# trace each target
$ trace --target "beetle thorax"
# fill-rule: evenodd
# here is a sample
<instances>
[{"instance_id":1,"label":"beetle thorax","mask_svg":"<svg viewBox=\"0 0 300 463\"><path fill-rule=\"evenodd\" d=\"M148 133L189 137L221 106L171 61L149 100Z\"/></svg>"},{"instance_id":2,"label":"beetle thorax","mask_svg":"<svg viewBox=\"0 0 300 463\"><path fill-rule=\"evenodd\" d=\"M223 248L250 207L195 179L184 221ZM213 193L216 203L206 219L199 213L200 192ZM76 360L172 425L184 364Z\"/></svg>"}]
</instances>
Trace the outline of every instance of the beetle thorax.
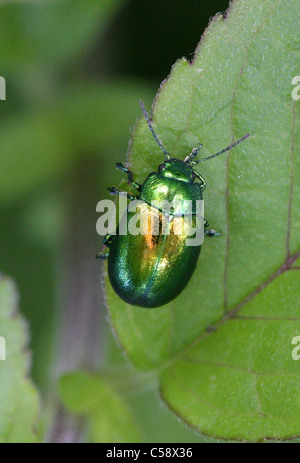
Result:
<instances>
[{"instance_id":1,"label":"beetle thorax","mask_svg":"<svg viewBox=\"0 0 300 463\"><path fill-rule=\"evenodd\" d=\"M183 161L176 159L170 159L161 164L158 169L159 174L163 177L166 178L174 179L186 182L193 182L194 178L193 177L193 169Z\"/></svg>"}]
</instances>

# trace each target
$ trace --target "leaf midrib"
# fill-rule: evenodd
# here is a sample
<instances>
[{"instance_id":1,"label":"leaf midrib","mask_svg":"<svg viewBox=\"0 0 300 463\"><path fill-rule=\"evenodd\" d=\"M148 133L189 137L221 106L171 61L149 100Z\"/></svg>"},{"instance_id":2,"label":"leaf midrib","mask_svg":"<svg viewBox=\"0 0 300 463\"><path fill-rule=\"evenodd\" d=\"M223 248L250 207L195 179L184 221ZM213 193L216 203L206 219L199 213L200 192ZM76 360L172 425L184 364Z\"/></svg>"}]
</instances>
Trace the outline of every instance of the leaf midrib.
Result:
<instances>
[{"instance_id":1,"label":"leaf midrib","mask_svg":"<svg viewBox=\"0 0 300 463\"><path fill-rule=\"evenodd\" d=\"M293 255L287 259L285 261L271 276L260 285L252 292L248 295L229 312L225 313L214 325L211 325L209 331L202 332L199 336L182 349L181 351L176 353L160 366L159 370L163 371L167 368L174 362L181 359L185 354L191 348L196 345L204 339L209 336L215 331L229 321L233 319L238 319L237 315L241 310L244 306L252 300L260 293L272 282L278 277L282 274L287 271L298 271L300 270L294 267L292 269L292 265L300 256L300 250ZM284 322L285 318L277 318L278 321L282 320ZM267 318L264 320L272 320L272 318L265 317Z\"/></svg>"}]
</instances>

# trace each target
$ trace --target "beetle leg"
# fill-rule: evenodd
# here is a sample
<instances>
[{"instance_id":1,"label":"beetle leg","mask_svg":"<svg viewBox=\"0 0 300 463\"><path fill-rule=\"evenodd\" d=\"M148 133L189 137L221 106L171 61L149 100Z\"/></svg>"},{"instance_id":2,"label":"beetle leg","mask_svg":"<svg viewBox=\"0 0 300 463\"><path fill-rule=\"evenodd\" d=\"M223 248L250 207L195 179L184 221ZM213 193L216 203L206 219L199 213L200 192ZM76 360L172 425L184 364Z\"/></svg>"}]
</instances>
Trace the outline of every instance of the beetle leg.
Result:
<instances>
[{"instance_id":1,"label":"beetle leg","mask_svg":"<svg viewBox=\"0 0 300 463\"><path fill-rule=\"evenodd\" d=\"M188 164L192 163L191 162L198 154L203 145L200 142L198 145L198 148L194 148L190 154L185 158L184 162L186 162Z\"/></svg>"},{"instance_id":2,"label":"beetle leg","mask_svg":"<svg viewBox=\"0 0 300 463\"><path fill-rule=\"evenodd\" d=\"M205 230L204 233L206 235L212 237L218 236L222 235L222 234L221 230L220 232L216 232L216 230L212 229L207 229L209 230Z\"/></svg>"},{"instance_id":3,"label":"beetle leg","mask_svg":"<svg viewBox=\"0 0 300 463\"><path fill-rule=\"evenodd\" d=\"M134 181L133 176L133 172L132 172L126 167L121 163L116 163L117 169L118 169L126 174L130 183L136 190L140 191L142 187L142 185Z\"/></svg>"},{"instance_id":4,"label":"beetle leg","mask_svg":"<svg viewBox=\"0 0 300 463\"><path fill-rule=\"evenodd\" d=\"M113 235L108 234L104 237L103 244L104 245L108 247L110 247L111 243L112 243Z\"/></svg>"},{"instance_id":5,"label":"beetle leg","mask_svg":"<svg viewBox=\"0 0 300 463\"><path fill-rule=\"evenodd\" d=\"M202 187L202 191L204 191L206 187L206 182L204 178L202 177L200 173L194 170L195 171L193 171L196 176L200 181L201 187Z\"/></svg>"},{"instance_id":6,"label":"beetle leg","mask_svg":"<svg viewBox=\"0 0 300 463\"><path fill-rule=\"evenodd\" d=\"M206 235L211 237L218 236L219 236L223 233L221 232L216 232L216 230L212 229L207 229L209 230L205 230L204 233ZM204 228L208 228L209 226L209 225L208 221L204 218Z\"/></svg>"},{"instance_id":7,"label":"beetle leg","mask_svg":"<svg viewBox=\"0 0 300 463\"><path fill-rule=\"evenodd\" d=\"M110 247L113 237L112 235L108 234L104 237L103 242L103 246ZM97 259L104 259L108 258L109 254L109 253L104 251L104 249L102 249L96 256Z\"/></svg>"},{"instance_id":8,"label":"beetle leg","mask_svg":"<svg viewBox=\"0 0 300 463\"><path fill-rule=\"evenodd\" d=\"M130 194L127 193L129 192L119 190L115 187L109 187L108 189L112 195L120 195L127 196L128 199L132 201L137 199L137 197Z\"/></svg>"},{"instance_id":9,"label":"beetle leg","mask_svg":"<svg viewBox=\"0 0 300 463\"><path fill-rule=\"evenodd\" d=\"M109 257L109 253L107 253L100 251L96 256L97 259L103 259L103 260L108 258Z\"/></svg>"}]
</instances>

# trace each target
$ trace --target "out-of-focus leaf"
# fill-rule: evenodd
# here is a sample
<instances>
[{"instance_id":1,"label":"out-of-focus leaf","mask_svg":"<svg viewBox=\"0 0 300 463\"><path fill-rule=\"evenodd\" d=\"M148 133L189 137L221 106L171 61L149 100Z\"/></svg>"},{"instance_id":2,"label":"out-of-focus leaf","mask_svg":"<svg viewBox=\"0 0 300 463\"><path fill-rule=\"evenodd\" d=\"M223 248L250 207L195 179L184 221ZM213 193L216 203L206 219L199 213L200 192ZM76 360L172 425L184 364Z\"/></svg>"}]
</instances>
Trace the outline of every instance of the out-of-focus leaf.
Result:
<instances>
[{"instance_id":1,"label":"out-of-focus leaf","mask_svg":"<svg viewBox=\"0 0 300 463\"><path fill-rule=\"evenodd\" d=\"M27 328L17 309L17 295L15 287L9 279L0 276L0 443L23 443L36 442L39 440L38 429L38 419L39 401L37 393L28 376L30 360L27 348ZM6 351L5 360L2 360Z\"/></svg>"},{"instance_id":2,"label":"out-of-focus leaf","mask_svg":"<svg viewBox=\"0 0 300 463\"><path fill-rule=\"evenodd\" d=\"M153 125L159 138L171 156L183 159L199 142L203 143L201 157L213 154L249 132L253 136L229 153L197 166L206 179L205 204L206 217L213 228L224 231L221 237L205 241L196 272L184 292L168 305L151 311L122 303L108 284L108 299L112 323L122 345L133 362L142 369L163 368L161 388L164 399L174 411L197 430L218 438L252 440L289 438L300 434L299 364L291 358L292 338L300 332L299 270L289 270L300 256L299 228L300 216L299 104L292 99L292 77L299 74L300 22L298 1L282 1L235 0L224 17L219 15L212 21L196 51L193 63L182 60L176 63L168 80L163 84L153 107ZM136 180L140 183L163 159L162 153L154 141L145 121L141 119L136 129L129 158ZM205 331L213 324L216 330Z\"/></svg>"},{"instance_id":3,"label":"out-of-focus leaf","mask_svg":"<svg viewBox=\"0 0 300 463\"><path fill-rule=\"evenodd\" d=\"M103 443L129 443L140 442L141 438L140 432L130 410L122 399L104 378L99 375L93 375L82 372L72 372L64 375L61 380L60 387L60 395L66 407L72 412L78 414L87 416L90 421L90 437L92 442Z\"/></svg>"},{"instance_id":4,"label":"out-of-focus leaf","mask_svg":"<svg viewBox=\"0 0 300 463\"><path fill-rule=\"evenodd\" d=\"M1 152L0 201L15 198L19 195L30 190L36 185L49 181L69 169L73 159L83 155L98 155L112 165L117 153L119 158L126 152L129 133L129 127L134 125L139 109L138 100L141 95L145 95L149 99L149 89L142 84L134 82L102 82L73 88L57 98L53 104L34 113L24 113L2 123L1 128ZM99 177L104 175L99 171Z\"/></svg>"},{"instance_id":5,"label":"out-of-focus leaf","mask_svg":"<svg viewBox=\"0 0 300 463\"><path fill-rule=\"evenodd\" d=\"M99 1L95 0L86 1L82 0L55 0L40 2L11 2L0 5L1 19L0 42L0 58L3 68L21 70L38 61L39 68L43 63L49 68L72 58L85 50L90 40L94 38L96 34L100 37L111 17L122 4L122 0Z\"/></svg>"}]
</instances>

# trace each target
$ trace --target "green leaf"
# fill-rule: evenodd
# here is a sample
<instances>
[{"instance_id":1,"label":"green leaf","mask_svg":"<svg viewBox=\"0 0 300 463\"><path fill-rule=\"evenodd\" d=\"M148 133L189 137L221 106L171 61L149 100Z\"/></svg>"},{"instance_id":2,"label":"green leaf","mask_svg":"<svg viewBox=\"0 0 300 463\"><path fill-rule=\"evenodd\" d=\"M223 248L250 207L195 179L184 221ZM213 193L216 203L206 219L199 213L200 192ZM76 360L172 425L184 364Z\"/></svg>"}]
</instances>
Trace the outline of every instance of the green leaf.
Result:
<instances>
[{"instance_id":1,"label":"green leaf","mask_svg":"<svg viewBox=\"0 0 300 463\"><path fill-rule=\"evenodd\" d=\"M0 276L0 358L3 359L5 350L6 350L5 360L0 360L0 443L26 443L37 442L39 438L37 425L38 421L39 401L37 393L28 376L29 374L30 357L27 348L27 329L23 319L19 314L17 310L17 294L13 283L8 279ZM4 345L7 347L4 351Z\"/></svg>"},{"instance_id":2,"label":"green leaf","mask_svg":"<svg viewBox=\"0 0 300 463\"><path fill-rule=\"evenodd\" d=\"M175 64L167 81L162 85L153 107L153 125L159 138L171 156L183 159L200 141L203 145L201 156L213 154L249 132L251 137L229 153L200 165L199 169L208 183L205 193L205 216L212 227L223 232L220 238L206 239L195 274L185 290L178 298L162 308L148 310L129 306L122 302L108 284L107 291L111 320L120 342L135 365L142 369L160 368L161 372L161 394L172 410L200 432L219 438L258 441L266 438L285 439L300 435L299 364L291 358L292 337L300 333L299 269L290 270L300 256L300 209L299 104L292 99L292 78L300 73L299 54L299 6L297 0L281 1L235 0L224 17L219 14L212 20L197 49L192 64L183 58ZM129 160L137 181L142 182L163 158L142 118L135 129Z\"/></svg>"},{"instance_id":3,"label":"green leaf","mask_svg":"<svg viewBox=\"0 0 300 463\"><path fill-rule=\"evenodd\" d=\"M60 388L60 395L66 407L73 413L87 416L90 421L90 441L97 443L124 443L141 442L140 432L135 422L130 410L123 400L118 394L110 385L105 378L98 375L94 375L82 372L73 372L64 375L61 379Z\"/></svg>"}]
</instances>

